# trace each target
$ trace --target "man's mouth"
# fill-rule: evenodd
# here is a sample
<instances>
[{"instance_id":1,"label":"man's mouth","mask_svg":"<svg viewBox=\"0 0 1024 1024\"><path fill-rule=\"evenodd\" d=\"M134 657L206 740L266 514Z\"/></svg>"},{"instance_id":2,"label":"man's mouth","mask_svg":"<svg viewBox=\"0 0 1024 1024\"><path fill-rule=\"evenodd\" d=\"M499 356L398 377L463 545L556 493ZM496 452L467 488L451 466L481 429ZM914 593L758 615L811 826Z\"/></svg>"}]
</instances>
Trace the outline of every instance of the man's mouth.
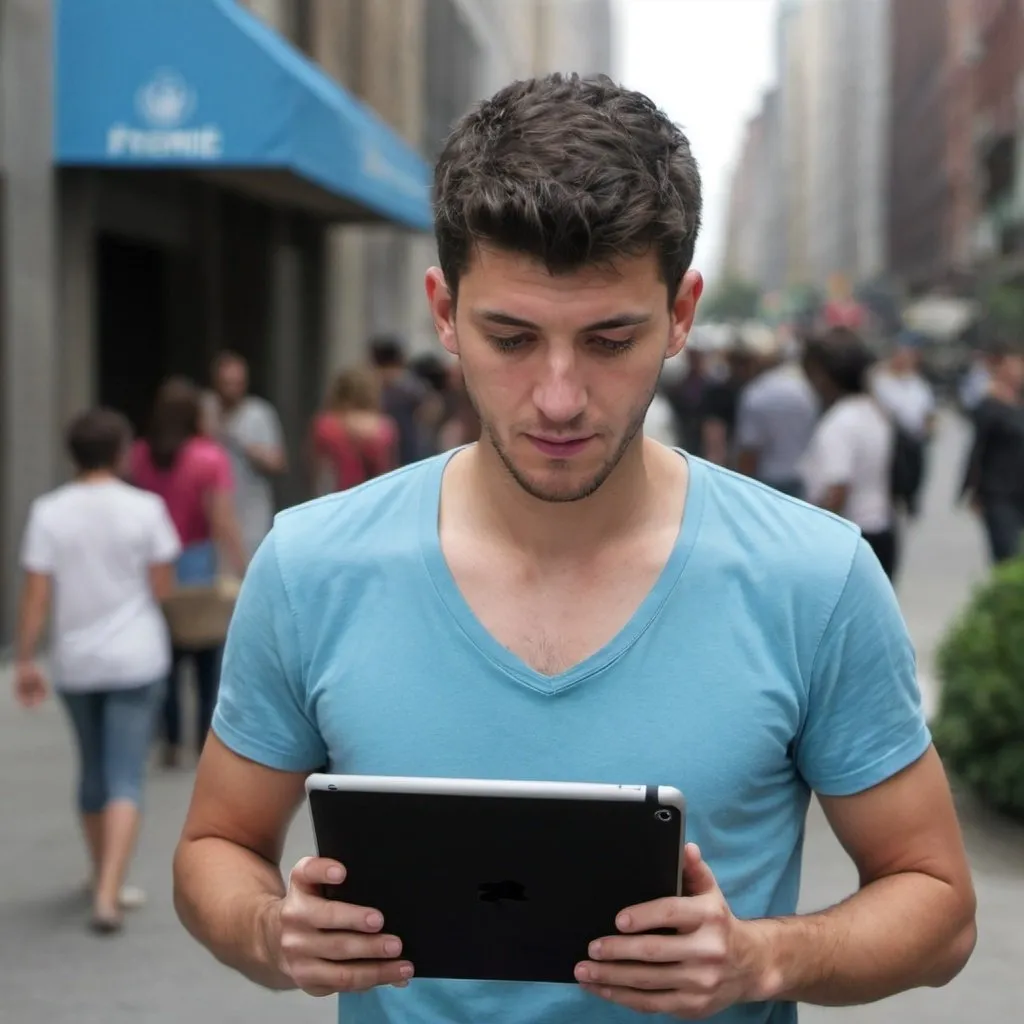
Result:
<instances>
[{"instance_id":1,"label":"man's mouth","mask_svg":"<svg viewBox=\"0 0 1024 1024\"><path fill-rule=\"evenodd\" d=\"M548 457L566 459L578 454L584 450L594 438L594 435L567 437L560 437L536 435L528 435L529 439L536 449Z\"/></svg>"}]
</instances>

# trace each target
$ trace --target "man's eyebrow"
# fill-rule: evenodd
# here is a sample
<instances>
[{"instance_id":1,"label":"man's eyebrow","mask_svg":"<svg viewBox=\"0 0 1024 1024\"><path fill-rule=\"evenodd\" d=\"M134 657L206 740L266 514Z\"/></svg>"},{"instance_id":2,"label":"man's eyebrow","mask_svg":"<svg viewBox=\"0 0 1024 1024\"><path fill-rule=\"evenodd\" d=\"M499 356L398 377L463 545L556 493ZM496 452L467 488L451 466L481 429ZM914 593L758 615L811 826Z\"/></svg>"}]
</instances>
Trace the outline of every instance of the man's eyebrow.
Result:
<instances>
[{"instance_id":1,"label":"man's eyebrow","mask_svg":"<svg viewBox=\"0 0 1024 1024\"><path fill-rule=\"evenodd\" d=\"M642 313L626 313L605 319L588 325L581 329L581 333L605 330L613 330L645 324L651 319L650 314ZM497 325L537 331L541 330L540 326L534 323L499 310L474 310L474 317Z\"/></svg>"}]
</instances>

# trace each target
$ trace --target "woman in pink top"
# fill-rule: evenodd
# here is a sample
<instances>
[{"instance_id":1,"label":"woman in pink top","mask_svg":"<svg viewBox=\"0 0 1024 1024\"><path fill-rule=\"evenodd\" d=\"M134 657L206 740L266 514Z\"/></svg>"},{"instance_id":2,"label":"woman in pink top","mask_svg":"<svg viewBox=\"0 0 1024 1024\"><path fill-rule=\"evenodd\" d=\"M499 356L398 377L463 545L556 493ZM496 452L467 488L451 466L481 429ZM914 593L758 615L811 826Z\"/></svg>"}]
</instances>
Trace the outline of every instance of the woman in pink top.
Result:
<instances>
[{"instance_id":1,"label":"woman in pink top","mask_svg":"<svg viewBox=\"0 0 1024 1024\"><path fill-rule=\"evenodd\" d=\"M199 390L188 380L173 378L163 385L157 395L149 431L132 449L131 477L136 486L163 497L180 539L183 551L175 567L179 584L211 584L217 577L220 557L240 576L244 572L246 559L233 503L233 482L229 457L221 447L200 432L201 401ZM220 646L195 650L174 650L174 662L164 708L165 763L172 766L178 763L181 740L179 685L181 664L188 656L194 660L198 691L197 743L201 748L209 728L219 681Z\"/></svg>"},{"instance_id":2,"label":"woman in pink top","mask_svg":"<svg viewBox=\"0 0 1024 1024\"><path fill-rule=\"evenodd\" d=\"M338 373L331 390L326 409L314 419L310 437L313 483L314 492L320 494L349 489L396 468L398 455L398 430L394 420L381 411L379 389L371 372L362 368L351 368Z\"/></svg>"}]
</instances>

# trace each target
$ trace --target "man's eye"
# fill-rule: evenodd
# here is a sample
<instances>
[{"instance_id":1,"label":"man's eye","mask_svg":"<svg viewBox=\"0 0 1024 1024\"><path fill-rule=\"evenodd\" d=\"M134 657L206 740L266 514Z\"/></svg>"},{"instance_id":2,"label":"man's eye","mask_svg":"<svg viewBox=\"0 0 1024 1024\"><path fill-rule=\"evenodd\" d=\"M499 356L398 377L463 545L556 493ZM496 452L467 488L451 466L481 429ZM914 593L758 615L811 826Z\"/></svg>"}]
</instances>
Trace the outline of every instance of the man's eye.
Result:
<instances>
[{"instance_id":1,"label":"man's eye","mask_svg":"<svg viewBox=\"0 0 1024 1024\"><path fill-rule=\"evenodd\" d=\"M604 351L611 355L616 355L625 353L635 346L636 340L634 337L622 340L617 340L596 336L590 340Z\"/></svg>"},{"instance_id":2,"label":"man's eye","mask_svg":"<svg viewBox=\"0 0 1024 1024\"><path fill-rule=\"evenodd\" d=\"M530 336L523 334L512 336L506 336L488 335L488 340L498 351L505 352L511 352L520 348L530 340Z\"/></svg>"}]
</instances>

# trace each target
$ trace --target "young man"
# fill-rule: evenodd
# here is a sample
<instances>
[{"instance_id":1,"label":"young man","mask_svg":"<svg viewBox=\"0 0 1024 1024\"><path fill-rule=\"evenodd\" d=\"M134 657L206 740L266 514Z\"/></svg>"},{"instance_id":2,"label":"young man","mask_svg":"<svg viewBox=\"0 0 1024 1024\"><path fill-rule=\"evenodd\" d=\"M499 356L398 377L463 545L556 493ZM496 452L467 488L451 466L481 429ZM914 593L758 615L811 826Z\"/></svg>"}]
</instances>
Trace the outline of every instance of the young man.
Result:
<instances>
[{"instance_id":1,"label":"young man","mask_svg":"<svg viewBox=\"0 0 1024 1024\"><path fill-rule=\"evenodd\" d=\"M642 424L664 360L684 346L703 285L690 266L700 219L700 180L687 140L646 98L609 83L554 76L509 86L460 121L441 156L436 175L436 230L441 267L428 271L426 286L439 337L458 358L483 425L481 442L280 515L246 577L228 642L220 700L175 863L176 905L186 927L222 961L267 987L340 995L340 1018L353 1024L399 1021L626 1022L645 1012L726 1022L792 1022L795 1003L860 1004L915 986L945 984L963 967L974 944L974 894L948 787L921 712L912 649L890 586L855 526L642 437ZM622 910L617 933L596 941L576 970L579 987L414 980L415 970L379 913L321 899L319 885L342 877L344 866L307 857L281 879L281 848L308 772L324 765L340 772L588 781L658 780L687 794L689 813L684 896ZM795 917L805 812L813 788L860 872L861 891L823 913Z\"/></svg>"}]
</instances>

